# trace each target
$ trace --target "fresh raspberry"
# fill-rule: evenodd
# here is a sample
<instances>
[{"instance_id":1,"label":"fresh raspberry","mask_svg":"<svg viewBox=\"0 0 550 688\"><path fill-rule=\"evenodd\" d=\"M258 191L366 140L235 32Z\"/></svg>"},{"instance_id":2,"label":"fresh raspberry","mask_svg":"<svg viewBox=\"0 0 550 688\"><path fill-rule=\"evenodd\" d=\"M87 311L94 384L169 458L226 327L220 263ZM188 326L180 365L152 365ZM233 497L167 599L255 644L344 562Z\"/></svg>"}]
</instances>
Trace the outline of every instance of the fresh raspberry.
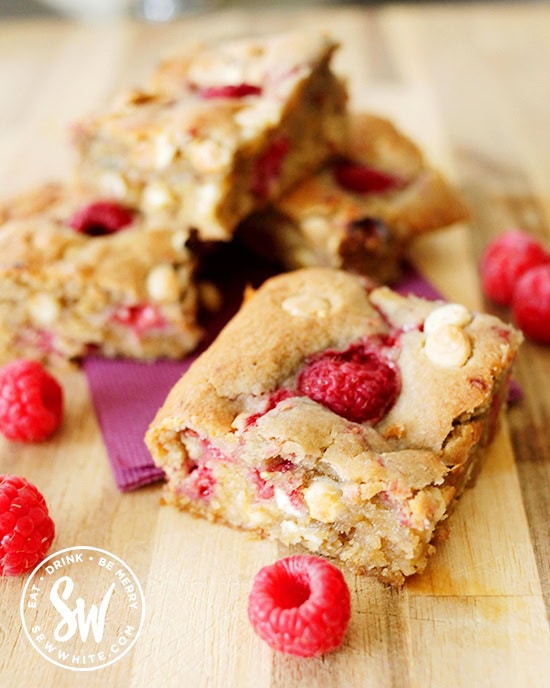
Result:
<instances>
[{"instance_id":1,"label":"fresh raspberry","mask_svg":"<svg viewBox=\"0 0 550 688\"><path fill-rule=\"evenodd\" d=\"M138 304L132 306L122 307L113 313L112 318L116 323L123 325L132 329L139 335L140 335L152 329L159 329L167 324L160 310L155 305L145 304Z\"/></svg>"},{"instance_id":2,"label":"fresh raspberry","mask_svg":"<svg viewBox=\"0 0 550 688\"><path fill-rule=\"evenodd\" d=\"M255 631L272 649L302 657L318 656L336 649L341 645L350 619L351 607L349 589L340 570L322 558L309 555L299 555L282 559L260 570L254 580L248 603L248 617Z\"/></svg>"},{"instance_id":3,"label":"fresh raspberry","mask_svg":"<svg viewBox=\"0 0 550 688\"><path fill-rule=\"evenodd\" d=\"M0 431L10 440L29 442L38 442L46 439L59 427L63 414L63 395L62 388L54 377L46 371L38 361L19 359L8 364L0 370Z\"/></svg>"},{"instance_id":4,"label":"fresh raspberry","mask_svg":"<svg viewBox=\"0 0 550 688\"><path fill-rule=\"evenodd\" d=\"M513 318L517 325L529 338L541 343L550 343L550 262L535 267L524 273L519 279L513 291L512 308Z\"/></svg>"},{"instance_id":5,"label":"fresh raspberry","mask_svg":"<svg viewBox=\"0 0 550 688\"><path fill-rule=\"evenodd\" d=\"M336 164L333 170L334 176L337 182L343 189L357 193L365 194L372 193L381 193L403 187L405 182L398 177L377 169L362 164L349 161L341 161Z\"/></svg>"},{"instance_id":6,"label":"fresh raspberry","mask_svg":"<svg viewBox=\"0 0 550 688\"><path fill-rule=\"evenodd\" d=\"M130 209L116 203L108 201L98 201L84 206L74 213L69 222L69 226L81 233L91 236L100 236L114 233L132 223L134 217L133 213Z\"/></svg>"},{"instance_id":7,"label":"fresh raspberry","mask_svg":"<svg viewBox=\"0 0 550 688\"><path fill-rule=\"evenodd\" d=\"M369 422L375 425L387 414L394 404L399 394L401 386L399 371L394 363L379 350L374 343L367 341L353 346L345 351L327 351L315 358L303 369L298 378L298 388L300 392L349 420L359 423Z\"/></svg>"},{"instance_id":8,"label":"fresh raspberry","mask_svg":"<svg viewBox=\"0 0 550 688\"><path fill-rule=\"evenodd\" d=\"M262 198L266 198L269 194L272 183L278 178L285 158L290 148L290 142L287 137L283 136L273 140L269 146L257 160L251 189L253 193Z\"/></svg>"},{"instance_id":9,"label":"fresh raspberry","mask_svg":"<svg viewBox=\"0 0 550 688\"><path fill-rule=\"evenodd\" d=\"M252 95L255 96L262 94L262 88L253 84L241 83L240 84L232 85L212 86L201 88L199 92L200 96L205 99L211 99L224 98L237 99Z\"/></svg>"},{"instance_id":10,"label":"fresh raspberry","mask_svg":"<svg viewBox=\"0 0 550 688\"><path fill-rule=\"evenodd\" d=\"M550 261L550 256L539 242L524 231L515 229L502 233L487 245L481 257L480 266L481 285L485 295L493 301L502 305L510 305L515 285L519 278L529 269Z\"/></svg>"},{"instance_id":11,"label":"fresh raspberry","mask_svg":"<svg viewBox=\"0 0 550 688\"><path fill-rule=\"evenodd\" d=\"M41 561L51 545L55 532L54 524L48 513L46 501L38 489L24 478L11 475L0 475L0 575L17 575L32 569Z\"/></svg>"}]
</instances>

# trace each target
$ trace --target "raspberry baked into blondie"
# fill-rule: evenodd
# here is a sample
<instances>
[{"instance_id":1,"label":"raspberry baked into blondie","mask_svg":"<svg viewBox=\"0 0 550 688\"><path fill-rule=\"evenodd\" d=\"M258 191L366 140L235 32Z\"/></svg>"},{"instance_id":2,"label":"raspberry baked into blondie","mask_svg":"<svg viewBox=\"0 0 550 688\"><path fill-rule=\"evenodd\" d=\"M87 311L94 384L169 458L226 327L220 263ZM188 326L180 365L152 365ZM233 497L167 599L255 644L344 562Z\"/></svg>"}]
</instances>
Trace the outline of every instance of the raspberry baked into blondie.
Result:
<instances>
[{"instance_id":1,"label":"raspberry baked into blondie","mask_svg":"<svg viewBox=\"0 0 550 688\"><path fill-rule=\"evenodd\" d=\"M388 120L369 113L350 114L349 144L340 156L336 157L323 169L289 191L266 211L256 213L243 222L240 232L242 239L257 251L277 260L289 269L316 266L340 268L367 275L382 283L392 282L398 275L401 261L411 241L420 234L445 227L468 218L465 207L455 191L440 172L429 165L417 146Z\"/></svg>"},{"instance_id":2,"label":"raspberry baked into blondie","mask_svg":"<svg viewBox=\"0 0 550 688\"><path fill-rule=\"evenodd\" d=\"M132 91L108 113L81 122L74 127L74 141L79 154L79 175L85 183L142 209L167 211L197 230L201 239L228 240L240 220L314 171L336 150L342 147L346 133L346 88L331 70L330 63L337 44L324 35L315 33L289 33L254 39L235 40L220 44L196 46L184 54L164 61L153 76L149 89Z\"/></svg>"},{"instance_id":3,"label":"raspberry baked into blondie","mask_svg":"<svg viewBox=\"0 0 550 688\"><path fill-rule=\"evenodd\" d=\"M185 245L188 235L120 204L56 184L50 184L5 203L0 212L0 361L23 356L53 361L79 358L88 353L149 359L182 356L195 347L201 335L196 319L196 289L194 283L194 259Z\"/></svg>"},{"instance_id":4,"label":"raspberry baked into blondie","mask_svg":"<svg viewBox=\"0 0 550 688\"><path fill-rule=\"evenodd\" d=\"M384 286L368 291L362 278L343 271L311 267L272 278L247 299L240 311L174 387L147 431L146 441L155 462L167 472L167 500L194 515L221 522L340 560L358 573L376 575L382 580L399 586L407 576L423 570L434 547L434 537L479 464L483 448L492 437L521 335L493 316L471 312L461 305L401 296Z\"/></svg>"}]
</instances>

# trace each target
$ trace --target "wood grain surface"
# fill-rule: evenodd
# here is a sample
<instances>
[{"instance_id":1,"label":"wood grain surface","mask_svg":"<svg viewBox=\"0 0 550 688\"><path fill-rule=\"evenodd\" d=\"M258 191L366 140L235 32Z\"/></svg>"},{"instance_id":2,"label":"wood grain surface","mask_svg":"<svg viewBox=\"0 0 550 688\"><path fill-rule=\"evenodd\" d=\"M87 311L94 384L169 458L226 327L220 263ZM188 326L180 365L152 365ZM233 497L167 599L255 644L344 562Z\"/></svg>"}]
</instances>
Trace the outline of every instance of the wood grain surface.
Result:
<instances>
[{"instance_id":1,"label":"wood grain surface","mask_svg":"<svg viewBox=\"0 0 550 688\"><path fill-rule=\"evenodd\" d=\"M50 664L34 650L23 632L18 608L26 576L0 580L0 687L126 686L291 688L297 686L536 688L550 685L550 349L526 341L515 372L525 396L505 417L475 488L466 493L452 519L451 537L434 556L427 571L398 590L346 574L352 593L353 614L345 643L338 652L310 661L272 653L251 631L245 614L248 591L257 568L287 553L275 544L192 519L169 508L159 508L159 485L123 495L116 491L83 374L77 370L59 372L68 402L64 426L52 441L32 447L0 440L0 472L25 475L43 490L58 530L51 552L80 544L108 550L131 566L144 588L146 616L141 634L129 655L102 670L77 673ZM546 2L516 4L387 5L379 8L233 9L157 26L130 22L89 26L47 20L0 22L0 192L3 197L41 181L68 177L73 161L66 134L68 123L104 104L123 87L140 83L161 55L198 37L229 36L316 25L330 30L343 43L335 67L348 78L353 105L389 115L458 183L472 211L472 222L419 242L413 260L448 298L497 313L481 296L476 265L485 242L501 231L519 225L550 244L550 8Z\"/></svg>"}]
</instances>

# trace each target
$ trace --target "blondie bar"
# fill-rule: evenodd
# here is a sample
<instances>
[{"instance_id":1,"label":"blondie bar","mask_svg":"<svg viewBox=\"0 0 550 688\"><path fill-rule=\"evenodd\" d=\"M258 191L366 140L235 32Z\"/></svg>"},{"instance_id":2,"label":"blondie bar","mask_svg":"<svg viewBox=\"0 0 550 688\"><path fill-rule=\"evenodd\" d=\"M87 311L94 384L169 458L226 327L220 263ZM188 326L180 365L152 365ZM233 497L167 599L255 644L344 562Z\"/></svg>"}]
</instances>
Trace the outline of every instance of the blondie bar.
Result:
<instances>
[{"instance_id":1,"label":"blondie bar","mask_svg":"<svg viewBox=\"0 0 550 688\"><path fill-rule=\"evenodd\" d=\"M472 312L461 305L398 295L386 286L367 290L363 278L347 272L323 268L307 268L271 278L246 300L240 311L171 391L147 432L146 441L155 463L166 471L167 500L192 514L241 528L342 561L359 574L374 574L384 581L399 585L407 576L423 570L434 547L434 538L481 460L482 448L491 440L521 334L495 317Z\"/></svg>"},{"instance_id":2,"label":"blondie bar","mask_svg":"<svg viewBox=\"0 0 550 688\"><path fill-rule=\"evenodd\" d=\"M323 169L289 191L266 211L255 213L244 221L239 231L241 236L254 250L277 260L289 269L316 266L340 268L368 275L381 283L389 283L398 276L400 264L410 242L420 234L438 229L466 219L467 213L463 203L441 173L428 164L418 147L388 120L369 113L357 113L350 116L350 137L348 148Z\"/></svg>"},{"instance_id":3,"label":"blondie bar","mask_svg":"<svg viewBox=\"0 0 550 688\"><path fill-rule=\"evenodd\" d=\"M161 63L146 90L133 90L108 113L81 122L74 127L74 142L79 153L79 172L81 180L132 205L148 210L163 210L197 230L201 239L227 240L244 217L313 172L336 150L342 147L346 132L346 88L331 70L330 63L337 44L325 35L314 33L290 33L252 39L233 40L219 45L200 45Z\"/></svg>"},{"instance_id":4,"label":"blondie bar","mask_svg":"<svg viewBox=\"0 0 550 688\"><path fill-rule=\"evenodd\" d=\"M76 189L50 184L5 203L0 208L0 361L23 356L49 360L76 359L93 352L111 357L119 355L144 359L182 356L195 347L201 335L196 319L196 289L194 283L194 259L186 246L187 234L107 199L100 199Z\"/></svg>"}]
</instances>

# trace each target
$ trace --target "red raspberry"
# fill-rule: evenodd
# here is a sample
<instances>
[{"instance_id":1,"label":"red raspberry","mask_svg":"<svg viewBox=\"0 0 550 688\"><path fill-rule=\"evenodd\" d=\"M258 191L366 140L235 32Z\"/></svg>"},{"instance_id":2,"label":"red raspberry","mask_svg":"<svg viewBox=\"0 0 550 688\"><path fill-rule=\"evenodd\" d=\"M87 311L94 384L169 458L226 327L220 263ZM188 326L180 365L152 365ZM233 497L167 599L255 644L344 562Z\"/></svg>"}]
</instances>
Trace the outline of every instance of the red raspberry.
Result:
<instances>
[{"instance_id":1,"label":"red raspberry","mask_svg":"<svg viewBox=\"0 0 550 688\"><path fill-rule=\"evenodd\" d=\"M200 465L194 464L190 469L189 475L184 484L184 493L192 500L203 499L208 500L213 494L216 482L211 468L206 465Z\"/></svg>"},{"instance_id":2,"label":"red raspberry","mask_svg":"<svg viewBox=\"0 0 550 688\"><path fill-rule=\"evenodd\" d=\"M528 337L538 342L550 344L550 262L535 267L524 273L519 279L513 290L512 311L515 322Z\"/></svg>"},{"instance_id":3,"label":"red raspberry","mask_svg":"<svg viewBox=\"0 0 550 688\"><path fill-rule=\"evenodd\" d=\"M69 222L69 226L81 233L91 236L100 236L113 233L127 226L133 222L133 213L130 209L116 203L107 201L101 201L82 206L72 217Z\"/></svg>"},{"instance_id":4,"label":"red raspberry","mask_svg":"<svg viewBox=\"0 0 550 688\"><path fill-rule=\"evenodd\" d=\"M309 555L300 555L281 559L272 565L262 568L255 577L248 601L248 617L256 633L274 650L303 657L318 656L336 649L341 645L350 619L351 609L349 589L340 570L322 558Z\"/></svg>"},{"instance_id":5,"label":"red raspberry","mask_svg":"<svg viewBox=\"0 0 550 688\"><path fill-rule=\"evenodd\" d=\"M298 388L300 392L349 420L359 423L369 422L375 425L386 415L394 404L399 394L401 386L399 373L396 365L381 352L375 349L371 342L354 345L344 352L327 351L311 361L298 376Z\"/></svg>"},{"instance_id":6,"label":"red raspberry","mask_svg":"<svg viewBox=\"0 0 550 688\"><path fill-rule=\"evenodd\" d=\"M201 88L199 92L201 97L206 99L229 98L241 98L252 95L256 96L262 94L262 88L258 86L246 83L239 83L241 84L232 85L212 86Z\"/></svg>"},{"instance_id":7,"label":"red raspberry","mask_svg":"<svg viewBox=\"0 0 550 688\"><path fill-rule=\"evenodd\" d=\"M403 187L405 182L402 179L390 174L362 164L348 161L337 163L334 168L334 176L337 182L343 189L354 192L363 194L370 193L381 193Z\"/></svg>"},{"instance_id":8,"label":"red raspberry","mask_svg":"<svg viewBox=\"0 0 550 688\"><path fill-rule=\"evenodd\" d=\"M32 569L41 561L51 545L55 532L54 524L49 515L45 499L36 487L24 478L11 475L0 475L0 575L17 575Z\"/></svg>"},{"instance_id":9,"label":"red raspberry","mask_svg":"<svg viewBox=\"0 0 550 688\"><path fill-rule=\"evenodd\" d=\"M284 136L272 141L268 147L258 159L256 164L251 191L255 194L262 198L266 198L269 194L272 183L276 180L280 173L285 158L290 148L290 142L288 138Z\"/></svg>"},{"instance_id":10,"label":"red raspberry","mask_svg":"<svg viewBox=\"0 0 550 688\"><path fill-rule=\"evenodd\" d=\"M46 439L59 427L63 414L63 391L56 379L46 371L38 361L19 359L8 364L0 370L0 431L10 440L29 442L38 442Z\"/></svg>"},{"instance_id":11,"label":"red raspberry","mask_svg":"<svg viewBox=\"0 0 550 688\"><path fill-rule=\"evenodd\" d=\"M122 307L113 313L112 319L117 323L133 329L139 336L152 329L160 329L166 325L166 321L157 306L148 304L139 304L131 306Z\"/></svg>"},{"instance_id":12,"label":"red raspberry","mask_svg":"<svg viewBox=\"0 0 550 688\"><path fill-rule=\"evenodd\" d=\"M528 270L536 266L550 261L550 256L539 242L524 231L515 229L502 233L487 245L482 255L480 263L481 286L485 295L498 304L507 305L511 304L514 287L519 278Z\"/></svg>"}]
</instances>

